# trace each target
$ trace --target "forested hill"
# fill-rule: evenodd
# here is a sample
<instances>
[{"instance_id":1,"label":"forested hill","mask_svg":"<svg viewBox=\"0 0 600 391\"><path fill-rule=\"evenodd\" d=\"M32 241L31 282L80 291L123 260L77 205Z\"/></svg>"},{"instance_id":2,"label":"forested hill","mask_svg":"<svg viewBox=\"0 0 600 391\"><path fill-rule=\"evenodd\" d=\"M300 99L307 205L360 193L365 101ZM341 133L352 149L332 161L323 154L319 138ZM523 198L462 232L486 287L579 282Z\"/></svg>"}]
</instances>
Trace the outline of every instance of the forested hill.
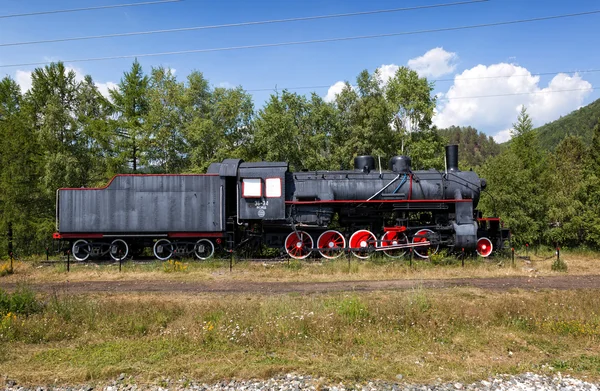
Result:
<instances>
[{"instance_id":1,"label":"forested hill","mask_svg":"<svg viewBox=\"0 0 600 391\"><path fill-rule=\"evenodd\" d=\"M459 155L461 168L466 169L474 168L483 164L487 158L498 155L501 150L501 146L495 142L493 138L483 133L472 127L464 127L452 126L445 129L439 129L439 134L445 138L451 144L459 144Z\"/></svg>"},{"instance_id":2,"label":"forested hill","mask_svg":"<svg viewBox=\"0 0 600 391\"><path fill-rule=\"evenodd\" d=\"M540 145L543 149L552 150L568 135L580 136L586 144L590 144L592 137L592 131L594 127L600 120L600 98L590 104L572 112L566 116L537 128Z\"/></svg>"}]
</instances>

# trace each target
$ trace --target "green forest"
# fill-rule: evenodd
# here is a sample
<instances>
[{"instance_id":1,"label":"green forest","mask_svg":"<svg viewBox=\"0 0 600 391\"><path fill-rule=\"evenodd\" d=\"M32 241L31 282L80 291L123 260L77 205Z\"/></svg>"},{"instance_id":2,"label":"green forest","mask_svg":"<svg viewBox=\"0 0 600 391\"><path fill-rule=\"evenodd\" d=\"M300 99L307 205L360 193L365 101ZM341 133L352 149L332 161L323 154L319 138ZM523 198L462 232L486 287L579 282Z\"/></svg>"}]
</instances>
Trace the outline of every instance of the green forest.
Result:
<instances>
[{"instance_id":1,"label":"green forest","mask_svg":"<svg viewBox=\"0 0 600 391\"><path fill-rule=\"evenodd\" d=\"M10 222L13 226L15 250L23 254L43 252L54 231L56 189L63 187L102 186L117 173L203 173L210 163L234 157L250 161L288 161L292 170L350 169L355 155L370 154L386 163L391 156L402 154L412 156L413 169L444 168L444 145L452 142L460 145L461 169L473 169L489 182L479 207L486 216L500 216L511 229L516 244L600 247L600 133L597 116L587 115L585 120L576 119L551 131L534 129L525 107L515 121L512 141L506 145L499 145L490 137L471 127L436 128L432 123L436 101L432 93L434 85L408 68L402 66L386 84L377 72L363 71L330 103L315 93L304 95L285 90L273 92L262 108L256 108L251 95L240 86L235 88L214 87L201 72L193 72L181 81L167 68L160 67L144 70L136 60L107 98L101 94L90 76L78 81L74 72L59 62L33 70L31 90L24 92L10 76L0 81L0 229L6 233ZM541 135L551 134L557 145L552 149ZM7 254L6 239L0 242L1 255Z\"/></svg>"}]
</instances>

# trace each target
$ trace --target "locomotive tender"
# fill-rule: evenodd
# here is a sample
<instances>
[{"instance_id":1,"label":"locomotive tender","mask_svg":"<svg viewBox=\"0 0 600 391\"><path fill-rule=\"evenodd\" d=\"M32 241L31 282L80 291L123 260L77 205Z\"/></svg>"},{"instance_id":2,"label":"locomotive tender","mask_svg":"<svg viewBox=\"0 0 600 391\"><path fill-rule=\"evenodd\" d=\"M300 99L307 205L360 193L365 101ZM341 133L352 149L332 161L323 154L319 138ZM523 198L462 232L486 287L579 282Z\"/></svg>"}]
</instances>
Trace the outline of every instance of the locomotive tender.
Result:
<instances>
[{"instance_id":1,"label":"locomotive tender","mask_svg":"<svg viewBox=\"0 0 600 391\"><path fill-rule=\"evenodd\" d=\"M498 218L482 218L476 207L487 182L472 171L459 171L458 166L458 145L448 145L446 149L446 171L442 172L436 170L412 171L410 157L397 155L389 160L389 170L376 169L373 156L359 156L354 159L354 170L340 171L312 171L290 172L286 162L244 162L239 159L229 159L210 165L206 174L123 174L115 176L105 188L64 188L57 191L57 230L53 239L68 241L70 250L77 261L84 261L91 257L110 257L117 261L140 254L149 247L158 260L167 260L174 256L193 256L205 260L213 255L216 247L232 252L247 246L257 245L283 249L291 258L304 259L313 254L332 259L349 252L360 258L367 258L374 253L381 252L391 257L403 257L411 248L418 257L426 258L443 246L457 252L475 252L484 257L501 248L510 233L501 226Z\"/></svg>"}]
</instances>

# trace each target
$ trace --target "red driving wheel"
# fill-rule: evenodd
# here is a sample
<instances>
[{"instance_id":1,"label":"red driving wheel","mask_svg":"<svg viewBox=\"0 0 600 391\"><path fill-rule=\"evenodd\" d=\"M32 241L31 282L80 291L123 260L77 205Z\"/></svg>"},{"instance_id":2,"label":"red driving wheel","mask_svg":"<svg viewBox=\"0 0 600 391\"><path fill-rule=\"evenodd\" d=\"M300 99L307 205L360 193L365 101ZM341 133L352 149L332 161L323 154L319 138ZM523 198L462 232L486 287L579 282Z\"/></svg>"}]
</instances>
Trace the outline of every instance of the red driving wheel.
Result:
<instances>
[{"instance_id":1,"label":"red driving wheel","mask_svg":"<svg viewBox=\"0 0 600 391\"><path fill-rule=\"evenodd\" d=\"M349 247L355 249L351 251L357 257L363 259L367 259L371 254L371 249L377 247L377 240L374 234L367 230L359 230L354 233L350 238Z\"/></svg>"},{"instance_id":2,"label":"red driving wheel","mask_svg":"<svg viewBox=\"0 0 600 391\"><path fill-rule=\"evenodd\" d=\"M402 232L392 231L387 231L381 238L381 247L385 248L386 247L395 246L408 243L408 239L406 235ZM402 257L406 254L407 250L406 248L396 248L382 251L388 256L394 258L398 258Z\"/></svg>"},{"instance_id":3,"label":"red driving wheel","mask_svg":"<svg viewBox=\"0 0 600 391\"><path fill-rule=\"evenodd\" d=\"M487 257L490 256L493 250L493 245L490 239L483 237L479 239L478 239L477 243L476 250L479 255L483 257Z\"/></svg>"},{"instance_id":4,"label":"red driving wheel","mask_svg":"<svg viewBox=\"0 0 600 391\"><path fill-rule=\"evenodd\" d=\"M285 241L285 247L286 251L292 258L299 259L305 259L311 254L314 243L312 238L307 232L303 231L296 231L298 232L293 232L288 235Z\"/></svg>"},{"instance_id":5,"label":"red driving wheel","mask_svg":"<svg viewBox=\"0 0 600 391\"><path fill-rule=\"evenodd\" d=\"M319 249L319 253L325 258L329 259L333 259L337 258L343 254L344 249L346 246L346 240L342 234L338 231L334 230L329 230L322 233L319 237L317 241L317 246Z\"/></svg>"}]
</instances>

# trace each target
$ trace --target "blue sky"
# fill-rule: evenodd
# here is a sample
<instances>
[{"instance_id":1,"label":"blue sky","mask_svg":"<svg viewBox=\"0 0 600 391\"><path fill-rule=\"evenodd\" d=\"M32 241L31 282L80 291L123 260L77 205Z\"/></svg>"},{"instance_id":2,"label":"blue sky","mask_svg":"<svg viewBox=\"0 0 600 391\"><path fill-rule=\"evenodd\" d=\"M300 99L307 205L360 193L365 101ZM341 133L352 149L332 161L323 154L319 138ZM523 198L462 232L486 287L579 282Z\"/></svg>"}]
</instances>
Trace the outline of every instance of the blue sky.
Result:
<instances>
[{"instance_id":1,"label":"blue sky","mask_svg":"<svg viewBox=\"0 0 600 391\"><path fill-rule=\"evenodd\" d=\"M352 82L362 69L374 70L383 65L403 65L435 48L440 48L417 63L425 67L423 73L433 79L463 77L469 80L436 83L436 90L442 98L518 93L523 95L494 98L460 99L440 102L438 125L473 125L488 134L504 139L521 103L531 107L537 125L552 120L599 97L600 91L590 89L600 85L600 73L589 73L534 77L521 77L525 73L596 69L600 68L600 53L594 48L600 37L600 14L572 18L479 29L298 46L266 48L145 58L139 59L146 71L158 65L174 68L181 79L193 70L199 70L215 85L240 85L249 90L264 88L331 85L344 80ZM45 61L246 45L389 33L476 24L579 12L600 9L600 2L587 0L492 0L483 3L373 15L120 38L11 47L0 47L0 65ZM393 8L452 2L448 0L362 1L307 0L301 1L221 1L186 0L174 3L71 13L0 19L0 43L253 21ZM127 3L135 0L39 1L4 0L0 5L0 15L17 13ZM99 83L118 82L133 60L124 59L96 62L66 63L82 73L89 74ZM22 79L33 67L0 68L0 74ZM269 96L269 92L253 92L256 107L260 107ZM571 92L539 92L545 88L552 90L578 90ZM314 90L324 97L328 92L328 88ZM513 74L519 77L487 79Z\"/></svg>"}]
</instances>

